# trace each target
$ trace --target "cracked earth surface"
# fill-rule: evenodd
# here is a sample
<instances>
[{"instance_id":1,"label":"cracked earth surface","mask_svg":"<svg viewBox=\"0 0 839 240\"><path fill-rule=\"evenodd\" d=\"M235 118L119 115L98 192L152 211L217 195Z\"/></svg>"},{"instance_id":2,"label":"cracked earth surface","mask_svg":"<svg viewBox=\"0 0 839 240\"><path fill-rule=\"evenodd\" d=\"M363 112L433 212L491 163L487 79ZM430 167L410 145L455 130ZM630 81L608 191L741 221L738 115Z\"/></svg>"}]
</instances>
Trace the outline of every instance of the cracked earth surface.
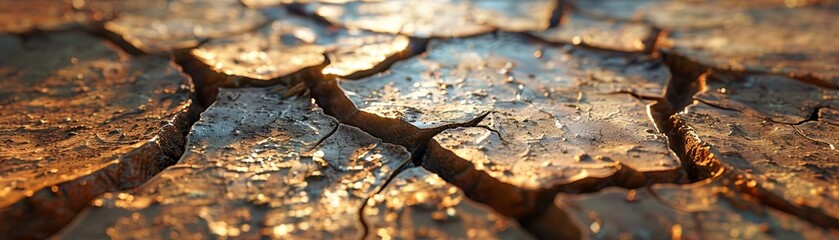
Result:
<instances>
[{"instance_id":1,"label":"cracked earth surface","mask_svg":"<svg viewBox=\"0 0 839 240\"><path fill-rule=\"evenodd\" d=\"M168 0L128 1L106 0L0 1L0 239L688 239L838 239L839 231L839 50L833 42L839 35L839 4L830 0L766 1L695 0Z\"/></svg>"}]
</instances>

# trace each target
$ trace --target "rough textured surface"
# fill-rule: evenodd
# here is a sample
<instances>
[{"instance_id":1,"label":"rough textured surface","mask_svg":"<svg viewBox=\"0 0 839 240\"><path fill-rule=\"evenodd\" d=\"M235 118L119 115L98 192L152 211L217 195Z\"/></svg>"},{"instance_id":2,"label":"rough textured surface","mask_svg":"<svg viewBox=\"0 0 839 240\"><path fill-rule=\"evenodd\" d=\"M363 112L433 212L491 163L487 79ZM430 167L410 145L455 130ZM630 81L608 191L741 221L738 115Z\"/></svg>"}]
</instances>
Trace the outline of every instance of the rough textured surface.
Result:
<instances>
[{"instance_id":1,"label":"rough textured surface","mask_svg":"<svg viewBox=\"0 0 839 240\"><path fill-rule=\"evenodd\" d=\"M94 197L106 191L128 188L138 185L174 161L181 154L190 101L188 97L192 87L191 83L169 59L154 57L131 58L103 41L78 33L56 33L31 37L26 40L11 36L0 36L0 55L9 57L0 58L0 109L4 113L0 119L0 189L0 234L13 238L42 238L55 231L68 221Z\"/></svg>"},{"instance_id":2,"label":"rough textured surface","mask_svg":"<svg viewBox=\"0 0 839 240\"><path fill-rule=\"evenodd\" d=\"M611 54L570 47L554 47L531 44L511 35L500 34L496 36L485 36L467 39L454 39L446 41L432 41L426 54L394 64L389 72L360 80L342 81L341 86L359 109L392 118L401 118L419 127L432 127L454 122L461 122L471 119L491 109L494 102L531 101L538 99L578 98L576 90L608 94L622 92L631 92L646 96L661 96L664 86L670 77L669 71L657 60L635 63L620 54Z\"/></svg>"},{"instance_id":3,"label":"rough textured surface","mask_svg":"<svg viewBox=\"0 0 839 240\"><path fill-rule=\"evenodd\" d=\"M824 229L798 218L761 205L752 198L733 189L734 178L725 176L719 179L700 182L684 186L656 186L652 188L632 190L616 189L607 189L598 193L581 195L560 194L556 199L557 206L568 210L576 221L580 228L584 229L590 239L774 239L822 239L834 237L839 233L835 230Z\"/></svg>"},{"instance_id":4,"label":"rough textured surface","mask_svg":"<svg viewBox=\"0 0 839 240\"><path fill-rule=\"evenodd\" d=\"M381 188L387 178L402 164L409 160L409 154L401 147L384 143L353 127L339 124L335 119L325 115L305 98L282 100L282 89L243 89L222 91L218 101L205 112L188 137L188 151L177 164L168 168L148 183L134 191L108 194L92 202L95 206L60 236L70 239L101 237L107 236L114 239L224 237L257 238L261 236L275 238L360 238L363 233L362 223L358 220L359 212L368 196Z\"/></svg>"},{"instance_id":5,"label":"rough textured surface","mask_svg":"<svg viewBox=\"0 0 839 240\"><path fill-rule=\"evenodd\" d=\"M575 1L578 8L589 15L622 20L642 20L672 32L665 44L673 51L715 68L739 71L776 73L820 82L825 85L839 86L839 49L832 43L838 33L834 25L839 19L836 9L817 6L808 6L818 1L672 1L647 0L643 1ZM801 31L801 29L821 29L818 31ZM821 3L827 5L832 3Z\"/></svg>"},{"instance_id":6,"label":"rough textured surface","mask_svg":"<svg viewBox=\"0 0 839 240\"><path fill-rule=\"evenodd\" d=\"M367 203L364 213L364 217L369 227L368 239L389 239L393 238L404 239L422 238L439 239L532 239L532 237L522 229L512 220L466 198L461 190L428 171L421 168L412 168L401 173L394 178L381 193L374 195Z\"/></svg>"},{"instance_id":7,"label":"rough textured surface","mask_svg":"<svg viewBox=\"0 0 839 240\"><path fill-rule=\"evenodd\" d=\"M613 20L606 20L594 18L574 12L568 11L563 16L558 26L539 32L532 32L532 34L543 39L551 42L564 43L570 43L576 45L583 45L605 49L632 52L638 52L650 49L645 42L650 38L654 38L655 33L651 27L644 24L631 22L621 22Z\"/></svg>"},{"instance_id":8,"label":"rough textured surface","mask_svg":"<svg viewBox=\"0 0 839 240\"><path fill-rule=\"evenodd\" d=\"M754 180L760 191L751 192L763 201L777 201L771 204L784 210L806 215L811 220L826 226L839 226L839 187L839 176L837 163L833 160L839 158L839 152L835 147L839 127L819 121L809 121L799 125L793 125L764 121L740 112L720 109L703 104L688 107L686 114L678 114L675 119L685 138L694 138L698 140L690 148L710 148L709 156L693 156L695 157L712 157L735 172L746 174Z\"/></svg>"},{"instance_id":9,"label":"rough textured surface","mask_svg":"<svg viewBox=\"0 0 839 240\"><path fill-rule=\"evenodd\" d=\"M448 130L435 137L431 143L423 165L447 180L463 188L471 198L488 204L502 213L519 218L533 214L539 207L542 196L533 196L559 190L562 185L577 184L563 187L568 191L590 191L611 185L639 186L653 182L677 182L681 178L678 159L668 148L665 136L660 134L648 116L645 104L628 94L614 94L619 89L633 87L655 96L669 76L667 70L650 63L629 64L625 59L579 49L527 45L513 36L500 35L458 40L432 42L427 55L396 64L389 73L357 81L342 82L342 87L359 109L387 117L402 119L421 128L437 127L485 116L477 127ZM649 178L637 171L649 172Z\"/></svg>"},{"instance_id":10,"label":"rough textured surface","mask_svg":"<svg viewBox=\"0 0 839 240\"><path fill-rule=\"evenodd\" d=\"M228 38L213 40L192 51L193 55L219 73L259 80L271 80L294 73L308 67L320 65L325 61L324 56L330 58L330 64L324 71L325 73L346 76L370 70L401 53L408 47L409 39L403 36L337 29L313 20L292 15L281 9L271 9L270 16L274 21L257 31Z\"/></svg>"},{"instance_id":11,"label":"rough textured surface","mask_svg":"<svg viewBox=\"0 0 839 240\"><path fill-rule=\"evenodd\" d=\"M590 95L586 94L577 101L545 103L494 104L494 111L475 127L448 130L433 138L424 166L439 174L449 181L467 190L471 198L487 203L503 213L518 217L535 214L541 203L542 194L549 194L557 191L572 192L589 192L608 186L639 187L649 183L664 182L681 182L685 176L681 172L680 163L673 152L668 149L666 138L658 132L647 116L643 103L627 95Z\"/></svg>"},{"instance_id":12,"label":"rough textured surface","mask_svg":"<svg viewBox=\"0 0 839 240\"><path fill-rule=\"evenodd\" d=\"M671 36L670 44L673 50L716 68L743 71L752 71L767 72L800 77L813 77L832 83L835 87L839 82L839 47L832 43L839 32L833 25L839 20L839 11L826 9L814 8L784 9L770 9L739 12L735 15L744 19L737 19L732 23L726 22L726 27L719 28L674 32ZM821 31L799 31L799 29L824 29ZM759 34L760 38L752 37Z\"/></svg>"},{"instance_id":13,"label":"rough textured surface","mask_svg":"<svg viewBox=\"0 0 839 240\"><path fill-rule=\"evenodd\" d=\"M397 60L410 55L409 38L401 35L381 34L358 30L348 30L329 25L319 21L292 14L283 8L275 7L261 10L271 22L254 31L228 37L211 40L190 52L183 62L185 69L195 77L199 86L199 97L206 106L215 100L219 87L238 87L283 85L291 88L304 79L318 79L324 74L331 74L349 78L357 78L371 75L381 71Z\"/></svg>"},{"instance_id":14,"label":"rough textured surface","mask_svg":"<svg viewBox=\"0 0 839 240\"><path fill-rule=\"evenodd\" d=\"M839 204L837 167L839 136L836 30L838 0L387 0L0 0L0 33L15 34L0 39L0 149L12 149L0 155L0 204L0 223L0 238L44 238L86 206L90 208L56 237L71 239L228 239L320 238L581 239L839 239ZM168 58L130 57L95 39L71 32L87 32L136 55L172 56L197 84L195 109L213 104L221 87L272 87L268 89L226 90L193 130L187 153L183 154L186 109L189 84Z\"/></svg>"},{"instance_id":15,"label":"rough textured surface","mask_svg":"<svg viewBox=\"0 0 839 240\"><path fill-rule=\"evenodd\" d=\"M351 28L365 29L380 32L405 34L415 37L465 37L490 32L497 29L516 32L542 30L548 27L551 16L556 7L556 1L547 0L518 1L514 0L399 0L395 1L367 1L350 2L342 5L328 4L312 5L312 10L317 14L334 23Z\"/></svg>"},{"instance_id":16,"label":"rough textured surface","mask_svg":"<svg viewBox=\"0 0 839 240\"><path fill-rule=\"evenodd\" d=\"M839 90L828 89L815 86L783 76L761 75L749 75L738 77L715 74L705 80L706 89L694 97L700 101L722 108L736 110L753 117L761 118L777 122L793 124L807 120L822 107L839 107Z\"/></svg>"},{"instance_id":17,"label":"rough textured surface","mask_svg":"<svg viewBox=\"0 0 839 240\"><path fill-rule=\"evenodd\" d=\"M493 112L478 125L487 127L462 128L449 130L435 137L432 148L439 147L441 151L447 151L471 163L476 170L487 172L492 177L524 189L548 189L588 178L606 178L617 173L624 167L630 167L640 172L672 172L670 179L638 180L642 182L676 181L680 164L675 156L667 147L667 139L658 133L646 114L645 104L627 95L591 95L585 94L576 101L560 102L495 104ZM424 164L455 177L460 170L447 163L451 159L430 159Z\"/></svg>"},{"instance_id":18,"label":"rough textured surface","mask_svg":"<svg viewBox=\"0 0 839 240\"><path fill-rule=\"evenodd\" d=\"M179 49L194 47L206 39L222 37L244 32L256 28L267 20L259 11L245 8L236 0L181 0L171 2L139 11L130 11L120 15L116 20L105 23L105 28L119 36L134 47L146 53L156 53Z\"/></svg>"}]
</instances>

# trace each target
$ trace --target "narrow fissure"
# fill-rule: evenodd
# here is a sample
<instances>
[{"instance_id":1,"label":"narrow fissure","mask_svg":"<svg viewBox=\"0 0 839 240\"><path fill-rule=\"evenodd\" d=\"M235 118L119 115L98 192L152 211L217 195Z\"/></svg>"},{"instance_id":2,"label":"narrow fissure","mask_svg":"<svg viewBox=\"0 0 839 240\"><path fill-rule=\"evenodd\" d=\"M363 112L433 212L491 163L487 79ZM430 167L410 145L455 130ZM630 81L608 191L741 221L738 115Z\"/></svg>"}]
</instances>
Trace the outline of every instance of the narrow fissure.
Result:
<instances>
[{"instance_id":1,"label":"narrow fissure","mask_svg":"<svg viewBox=\"0 0 839 240\"><path fill-rule=\"evenodd\" d=\"M426 153L427 145L431 138L445 130L460 127L475 126L490 113L483 114L475 119L462 123L451 124L429 129L421 129L403 120L388 118L359 110L344 93L338 85L337 75L323 75L313 71L312 74L303 78L311 96L319 107L323 109L325 114L334 117L341 123L356 127L369 134L385 142L403 146L411 153L411 159L403 164L389 176L385 182L377 191L366 198L363 205L359 211L359 220L364 228L363 240L368 236L369 230L364 215L364 208L371 197L381 192L396 176L410 165L419 166Z\"/></svg>"},{"instance_id":2,"label":"narrow fissure","mask_svg":"<svg viewBox=\"0 0 839 240\"><path fill-rule=\"evenodd\" d=\"M696 182L711 178L718 178L724 176L727 171L725 166L716 156L720 154L717 150L700 139L690 125L682 120L673 116L695 102L704 102L693 98L695 95L705 89L705 80L713 70L709 67L692 61L682 56L674 54L665 53L664 58L674 76L667 88L664 100L651 106L651 114L662 132L667 134L671 149L678 155L691 182ZM759 185L750 187L747 180L737 181L733 186L736 191L755 197L759 202L767 206L797 217L822 227L833 228L839 227L839 219L833 218L813 207L794 204L787 201ZM818 113L823 107L815 107L808 118L798 123L779 123L788 125L794 128L797 125L818 120ZM709 106L726 110L738 111L734 109L726 109L709 103ZM740 174L737 174L734 178L746 178Z\"/></svg>"},{"instance_id":3,"label":"narrow fissure","mask_svg":"<svg viewBox=\"0 0 839 240\"><path fill-rule=\"evenodd\" d=\"M824 140L817 139L807 135L800 130L802 129L800 129L794 125L789 126L800 136L805 138L811 141L816 142L830 146L831 149L835 151L839 151L839 149L837 149L837 146L832 143L824 141Z\"/></svg>"},{"instance_id":4,"label":"narrow fissure","mask_svg":"<svg viewBox=\"0 0 839 240\"><path fill-rule=\"evenodd\" d=\"M590 177L572 182L545 189L525 189L502 181L489 175L486 171L476 169L470 161L460 158L454 153L442 147L435 141L431 140L422 166L430 171L435 173L448 182L461 188L470 199L484 204L503 214L519 221L523 227L539 238L554 238L561 235L565 239L580 239L582 235L574 225L546 226L549 222L557 222L572 223L567 214L552 204L555 196L561 193L578 194L595 192L608 187L618 187L632 189L659 183L671 183L678 184L683 183L681 173L668 171L654 172L640 172L624 164L617 165L615 173L603 178Z\"/></svg>"},{"instance_id":5,"label":"narrow fissure","mask_svg":"<svg viewBox=\"0 0 839 240\"><path fill-rule=\"evenodd\" d=\"M430 140L444 130L460 127L486 127L477 125L489 112L471 121L428 129L418 128L400 119L391 119L358 110L338 86L336 76L321 75L322 68L329 63L328 57L323 65L307 68L289 76L268 81L249 79L221 74L213 70L189 54L190 48L173 52L174 60L192 80L196 89L192 96L193 102L187 124L183 129L179 129L183 136L181 146L185 143L185 137L200 113L214 102L219 87L233 87L287 85L290 89L307 90L326 114L334 117L344 124L354 126L386 142L406 147L411 154L411 162L415 166L421 166L441 176L448 182L460 187L470 199L486 204L504 215L514 217L529 231L540 238L561 236L571 239L579 239L583 235L564 211L551 204L555 195L559 193L587 193L613 186L628 188L636 188L658 183L667 183L671 173L642 173L622 164L616 173L607 178L600 179L590 178L559 186L554 189L525 190L500 181L484 172L477 170ZM671 150L676 153L682 163L682 169L691 183L721 175L724 168L714 156L712 148L691 134L692 130L686 125L671 117L680 112L695 101L693 96L704 89L704 79L712 69L675 54L663 53L662 57L673 74L663 98L643 96L630 92L620 92L615 94L629 94L638 99L658 101L650 106L650 115L661 132L667 135ZM774 208L809 220L821 226L832 227L839 226L837 220L812 209L806 209L789 203L765 190L754 191L750 187L747 192L756 196L764 203ZM395 62L425 52L429 39L411 38L409 49L381 63L372 69L344 77L348 79L360 79L386 70ZM86 31L114 44L127 53L137 56L145 54L117 35L105 30L102 25ZM657 49L664 33L661 29L657 29L651 37L643 42L651 49ZM370 197L381 192L393 178L411 164L406 161L390 175L382 186L365 200L365 206ZM165 155L176 162L185 149L166 149ZM448 163L439 167L429 167L422 162L430 158ZM821 106L812 111L808 118L794 125L817 120ZM825 86L824 82L811 79L805 77L795 79L825 87L835 88L839 86ZM364 209L363 205L359 212L359 218L364 228L364 239L370 234L363 216ZM547 222L558 222L563 224L546 226ZM288 94L302 94L300 91Z\"/></svg>"},{"instance_id":6,"label":"narrow fissure","mask_svg":"<svg viewBox=\"0 0 839 240\"><path fill-rule=\"evenodd\" d=\"M797 126L809 122L814 121L818 121L819 117L818 115L820 110L828 107L820 106L815 107L808 112L810 112L807 117L799 121L795 122L788 122L778 121L771 118L758 115L746 111L742 111L738 109L721 106L718 104L698 98L693 101L707 105L707 106L723 110L737 112L745 115L763 120L768 122L793 126Z\"/></svg>"},{"instance_id":7,"label":"narrow fissure","mask_svg":"<svg viewBox=\"0 0 839 240\"><path fill-rule=\"evenodd\" d=\"M187 96L192 102L187 108L176 111L171 119L160 119L167 122L156 131L157 137L134 150L118 157L121 163L113 164L80 177L56 184L50 188L38 190L11 206L14 210L8 213L15 216L31 215L35 212L52 218L48 221L23 223L29 225L25 228L38 229L31 232L16 232L12 237L28 238L33 237L37 238L46 237L58 231L63 227L72 222L73 218L104 191L125 191L141 185L169 166L175 164L181 157L185 150L186 137L191 127L198 119L200 113L204 110L202 106L195 104L195 93L191 91ZM104 22L98 22L83 26L76 26L61 30L34 30L14 35L25 42L36 36L66 33L81 33L101 40L114 46L117 50L125 53L134 58L146 58L145 54L114 35L104 30ZM142 142L125 142L119 141L112 144L127 143L134 145ZM45 210L39 206L53 206L54 209ZM179 65L171 62L172 67L180 69ZM190 78L183 72L179 72L183 77ZM139 161L149 160L150 164ZM190 81L189 89L194 87ZM37 199L33 199L36 195L41 196ZM9 217L14 218L26 219L22 217ZM135 113L140 113L144 110L139 110Z\"/></svg>"},{"instance_id":8,"label":"narrow fissure","mask_svg":"<svg viewBox=\"0 0 839 240\"><path fill-rule=\"evenodd\" d=\"M822 109L826 109L828 107L822 106L818 106L814 108L813 108L807 118L800 121L796 123L790 124L794 126L795 126L804 124L808 122L815 121L819 121L819 113Z\"/></svg>"},{"instance_id":9,"label":"narrow fissure","mask_svg":"<svg viewBox=\"0 0 839 240\"><path fill-rule=\"evenodd\" d=\"M637 188L656 183L684 183L679 176L686 174L692 183L719 173L697 174L692 164L687 164L688 173L657 172L642 173L625 165L616 166L616 172L607 178L589 178L548 189L527 190L502 182L483 171L476 170L471 164L439 146L431 139L444 130L459 127L482 127L477 125L489 112L469 122L449 125L431 129L420 129L402 120L383 117L357 109L339 86L336 76L320 74L316 71L311 71L303 80L315 101L323 109L326 114L334 117L342 123L357 127L366 132L387 142L406 147L411 153L413 163L437 174L447 181L461 188L470 199L487 205L505 215L517 219L525 228L538 237L564 236L573 239L578 239L582 236L580 230L572 224L569 216L560 209L554 209L553 198L559 193L587 193L613 186L628 188ZM669 132L674 124L663 120L685 108L692 102L692 96L702 87L698 81L686 77L674 79L669 86L665 96L666 100L624 92L642 100L661 100L653 108L657 127L664 132ZM696 80L706 71L696 64L690 65L677 60L670 60L690 68ZM547 220L565 222L571 225L545 227ZM681 152L680 159L684 162L686 150L674 149L674 152ZM436 163L429 167L428 159L432 159ZM365 221L360 214L361 222Z\"/></svg>"},{"instance_id":10,"label":"narrow fissure","mask_svg":"<svg viewBox=\"0 0 839 240\"><path fill-rule=\"evenodd\" d=\"M369 227L365 218L364 215L366 207L371 198L380 193L390 184L395 177L405 170L411 168L411 159L402 163L386 178L384 183L374 192L368 195L363 201L363 203L358 212L358 218L363 228L363 233L360 239L363 240L368 238L369 234Z\"/></svg>"},{"instance_id":11,"label":"narrow fissure","mask_svg":"<svg viewBox=\"0 0 839 240\"><path fill-rule=\"evenodd\" d=\"M650 115L661 133L667 135L669 148L676 154L682 164L682 169L687 174L689 182L697 182L714 176L720 172L720 164L706 159L709 152L696 152L700 149L688 149L686 144L695 138L687 139L680 137L688 133L689 129L678 129L673 115L683 111L694 102L694 96L705 89L705 79L710 73L710 69L686 58L671 53L663 52L662 57L672 76L665 90L664 98L650 106Z\"/></svg>"}]
</instances>

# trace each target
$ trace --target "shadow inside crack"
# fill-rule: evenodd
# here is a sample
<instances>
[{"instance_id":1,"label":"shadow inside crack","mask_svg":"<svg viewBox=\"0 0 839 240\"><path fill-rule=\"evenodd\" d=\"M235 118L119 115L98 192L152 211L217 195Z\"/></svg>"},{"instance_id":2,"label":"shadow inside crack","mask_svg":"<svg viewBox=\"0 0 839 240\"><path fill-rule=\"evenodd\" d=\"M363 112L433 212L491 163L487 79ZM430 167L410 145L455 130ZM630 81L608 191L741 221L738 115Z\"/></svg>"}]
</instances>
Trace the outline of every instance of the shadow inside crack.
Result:
<instances>
[{"instance_id":1,"label":"shadow inside crack","mask_svg":"<svg viewBox=\"0 0 839 240\"><path fill-rule=\"evenodd\" d=\"M798 79L755 73L720 70L700 64L678 54L664 53L665 59L674 74L664 100L651 107L651 112L661 131L667 134L672 149L680 158L691 182L701 182L706 179L716 181L724 175L734 175L738 176L729 189L753 198L759 203L794 216L821 227L836 228L839 221L830 211L830 207L815 202L830 201L828 195L818 195L819 189L828 188L818 179L810 181L806 180L807 171L781 177L777 173L790 166L786 159L800 159L809 163L818 173L824 165L823 161L830 158L829 154L807 153L822 151L830 146L805 144L806 136L798 137L797 126L806 125L815 133L822 134L830 128L828 123L819 122L817 114L829 104L832 89L819 89L824 86L811 82L797 83ZM796 148L781 157L771 148L785 149ZM793 107L772 105L782 99ZM812 201L799 201L795 199L812 199ZM815 191L814 195L802 194ZM792 182L799 186L789 186Z\"/></svg>"},{"instance_id":2,"label":"shadow inside crack","mask_svg":"<svg viewBox=\"0 0 839 240\"><path fill-rule=\"evenodd\" d=\"M422 157L425 153L427 145L430 139L445 130L459 127L474 126L489 114L485 113L467 122L450 124L431 128L419 128L402 119L390 118L359 110L338 85L338 77L334 75L324 75L312 70L308 76L304 77L304 81L313 99L324 111L328 115L335 117L339 122L356 127L386 142L396 144L407 148L412 154L412 160L418 166Z\"/></svg>"}]
</instances>

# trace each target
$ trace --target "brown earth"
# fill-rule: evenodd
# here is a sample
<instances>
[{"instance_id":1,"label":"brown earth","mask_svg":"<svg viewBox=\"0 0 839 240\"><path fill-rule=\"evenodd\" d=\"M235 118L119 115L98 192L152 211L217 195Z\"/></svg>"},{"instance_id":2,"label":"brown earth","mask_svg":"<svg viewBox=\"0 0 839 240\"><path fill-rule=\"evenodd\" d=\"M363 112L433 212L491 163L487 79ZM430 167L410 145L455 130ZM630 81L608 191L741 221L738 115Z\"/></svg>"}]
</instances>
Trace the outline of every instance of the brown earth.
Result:
<instances>
[{"instance_id":1,"label":"brown earth","mask_svg":"<svg viewBox=\"0 0 839 240\"><path fill-rule=\"evenodd\" d=\"M199 238L280 239L336 238L341 239L830 239L839 238L839 85L838 4L828 0L791 1L521 0L173 0L167 1L41 0L0 3L0 239L195 239Z\"/></svg>"}]
</instances>

